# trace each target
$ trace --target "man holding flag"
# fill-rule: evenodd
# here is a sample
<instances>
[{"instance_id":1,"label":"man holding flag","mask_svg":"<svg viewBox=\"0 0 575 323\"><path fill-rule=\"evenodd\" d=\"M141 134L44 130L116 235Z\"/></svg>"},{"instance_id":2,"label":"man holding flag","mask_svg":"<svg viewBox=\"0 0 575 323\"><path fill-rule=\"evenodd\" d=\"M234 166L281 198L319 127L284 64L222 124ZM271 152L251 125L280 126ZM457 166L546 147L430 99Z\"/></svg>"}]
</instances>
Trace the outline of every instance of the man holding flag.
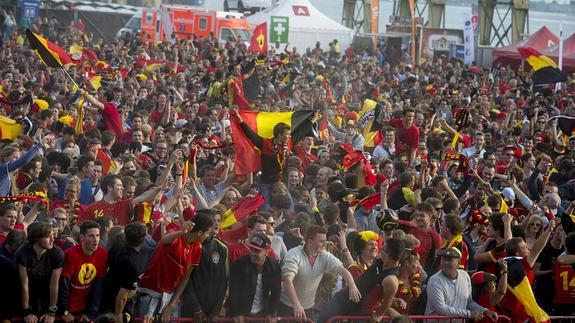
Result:
<instances>
[{"instance_id":1,"label":"man holding flag","mask_svg":"<svg viewBox=\"0 0 575 323\"><path fill-rule=\"evenodd\" d=\"M284 118L288 116L293 127L284 122L277 122L273 127L273 138L264 138L255 131L246 123L255 124L257 128L262 122L257 120L262 114L262 119L266 113L261 113L245 115L251 119L245 121L237 109L233 109L232 114L234 118L232 122L233 129L234 143L236 143L236 156L240 155L241 149L246 148L253 151L255 146L260 152L261 164L259 165L252 160L253 165L249 165L253 171L261 168L260 187L260 194L264 196L267 206L271 201L271 185L282 180L282 173L286 166L287 157L292 153L292 143L291 134L296 135L296 141L313 132L312 125L316 123L319 118L319 112L304 111L281 113L267 113L269 115L278 115L274 121L281 118L279 115L284 114ZM307 126L300 126L303 124L307 124ZM298 114L302 118L297 118ZM260 166L265 164L265 168Z\"/></svg>"}]
</instances>

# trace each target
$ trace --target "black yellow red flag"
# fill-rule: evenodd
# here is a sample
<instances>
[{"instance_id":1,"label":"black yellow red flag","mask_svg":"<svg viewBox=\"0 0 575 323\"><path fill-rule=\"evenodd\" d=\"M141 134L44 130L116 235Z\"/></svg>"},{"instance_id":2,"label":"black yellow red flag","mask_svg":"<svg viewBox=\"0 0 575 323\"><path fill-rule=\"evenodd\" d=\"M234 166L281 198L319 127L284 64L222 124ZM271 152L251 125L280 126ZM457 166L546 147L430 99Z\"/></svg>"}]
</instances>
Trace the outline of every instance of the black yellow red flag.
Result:
<instances>
[{"instance_id":1,"label":"black yellow red flag","mask_svg":"<svg viewBox=\"0 0 575 323\"><path fill-rule=\"evenodd\" d=\"M533 48L525 47L521 47L517 50L523 58L529 63L533 70L532 78L535 85L563 82L567 80L566 76L562 72L554 61L547 56L543 55Z\"/></svg>"},{"instance_id":2,"label":"black yellow red flag","mask_svg":"<svg viewBox=\"0 0 575 323\"><path fill-rule=\"evenodd\" d=\"M250 52L265 53L267 52L268 48L267 26L267 22L264 22L256 27L253 34L250 45L249 45L248 49Z\"/></svg>"},{"instance_id":3,"label":"black yellow red flag","mask_svg":"<svg viewBox=\"0 0 575 323\"><path fill-rule=\"evenodd\" d=\"M507 292L500 304L513 318L524 319L528 319L533 322L539 323L551 321L548 315L544 310L540 308L534 295L531 284L525 272L523 261L520 257L507 257L506 259L508 267L508 285Z\"/></svg>"},{"instance_id":4,"label":"black yellow red flag","mask_svg":"<svg viewBox=\"0 0 575 323\"><path fill-rule=\"evenodd\" d=\"M39 35L28 29L27 28L26 33L27 37L30 44L30 48L34 50L37 56L43 61L46 66L54 68L61 68L65 65L73 62L70 56L65 50Z\"/></svg>"},{"instance_id":5,"label":"black yellow red flag","mask_svg":"<svg viewBox=\"0 0 575 323\"><path fill-rule=\"evenodd\" d=\"M261 112L242 110L238 111L246 126L260 137L265 138L273 138L273 129L278 123L283 122L291 127L291 136L294 143L307 136L317 137L317 130L312 120L314 116L314 111L308 110L303 110L292 112ZM236 164L235 169L236 174L247 174L258 171L262 169L260 153L251 141L236 118L232 118L231 123L234 146Z\"/></svg>"},{"instance_id":6,"label":"black yellow red flag","mask_svg":"<svg viewBox=\"0 0 575 323\"><path fill-rule=\"evenodd\" d=\"M236 202L231 208L224 212L223 217L220 224L220 229L225 229L232 226L236 223L240 222L252 214L257 213L258 208L264 204L264 199L262 195L258 194L252 197L246 197Z\"/></svg>"}]
</instances>

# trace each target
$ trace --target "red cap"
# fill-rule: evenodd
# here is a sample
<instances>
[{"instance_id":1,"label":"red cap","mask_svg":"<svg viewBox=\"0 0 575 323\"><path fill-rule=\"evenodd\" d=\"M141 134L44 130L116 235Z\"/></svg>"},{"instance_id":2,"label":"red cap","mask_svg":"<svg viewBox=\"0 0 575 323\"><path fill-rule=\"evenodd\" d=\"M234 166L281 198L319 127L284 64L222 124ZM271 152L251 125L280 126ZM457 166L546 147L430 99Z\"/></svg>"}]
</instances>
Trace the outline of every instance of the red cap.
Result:
<instances>
[{"instance_id":1,"label":"red cap","mask_svg":"<svg viewBox=\"0 0 575 323\"><path fill-rule=\"evenodd\" d=\"M490 281L496 281L497 277L494 275L490 273L482 271L481 271L474 273L471 277L472 284L481 285Z\"/></svg>"}]
</instances>

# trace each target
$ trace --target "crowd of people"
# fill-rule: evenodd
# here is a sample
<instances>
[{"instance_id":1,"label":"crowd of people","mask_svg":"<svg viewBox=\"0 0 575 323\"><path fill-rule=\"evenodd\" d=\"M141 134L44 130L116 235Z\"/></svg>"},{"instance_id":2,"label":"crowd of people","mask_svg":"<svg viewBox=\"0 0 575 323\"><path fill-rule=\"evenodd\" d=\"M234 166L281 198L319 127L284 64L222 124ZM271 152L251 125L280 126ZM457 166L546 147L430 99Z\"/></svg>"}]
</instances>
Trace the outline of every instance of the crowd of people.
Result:
<instances>
[{"instance_id":1,"label":"crowd of people","mask_svg":"<svg viewBox=\"0 0 575 323\"><path fill-rule=\"evenodd\" d=\"M248 52L244 41L193 38L149 45L129 34L112 43L95 43L72 23L60 32L53 20L39 19L31 29L65 49L79 46L81 55L63 70L47 68L29 47L24 30L5 34L0 51L2 135L0 142L0 272L1 281L0 316L5 321L18 317L28 323L62 321L124 322L134 318L163 321L180 318L211 322L227 316L240 323L259 316L272 323L285 316L324 322L335 315L365 316L367 320L408 321L407 315L439 315L490 322L505 314L514 322L545 321L551 315L575 315L575 135L556 120L575 115L571 79L558 91L532 85L528 74L506 66L483 68L444 58L409 66L401 50L385 43L372 50L339 47L336 41L304 49L276 46L265 55ZM272 138L262 138L245 117L245 110L263 112L293 112L309 110L318 135L299 137L288 123L275 122ZM261 155L262 170L245 175L237 171L234 143L240 135L251 141ZM260 199L254 211L239 217L241 210ZM366 113L366 102L374 102L374 108ZM100 83L90 82L96 74ZM16 125L19 133L9 135Z\"/></svg>"}]
</instances>

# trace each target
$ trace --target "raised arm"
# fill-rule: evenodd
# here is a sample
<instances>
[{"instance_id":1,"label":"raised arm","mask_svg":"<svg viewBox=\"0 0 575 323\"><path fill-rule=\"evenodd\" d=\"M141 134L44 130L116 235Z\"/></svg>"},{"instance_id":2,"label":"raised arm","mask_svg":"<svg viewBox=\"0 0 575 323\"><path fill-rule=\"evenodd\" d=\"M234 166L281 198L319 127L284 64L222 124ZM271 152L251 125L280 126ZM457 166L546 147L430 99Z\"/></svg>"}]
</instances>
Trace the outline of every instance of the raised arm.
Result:
<instances>
[{"instance_id":1,"label":"raised arm","mask_svg":"<svg viewBox=\"0 0 575 323\"><path fill-rule=\"evenodd\" d=\"M498 267L500 271L499 280L496 291L490 294L490 306L494 306L498 305L501 300L502 300L506 293L507 287L507 280L508 270L506 260L502 258L498 262L499 266Z\"/></svg>"},{"instance_id":2,"label":"raised arm","mask_svg":"<svg viewBox=\"0 0 575 323\"><path fill-rule=\"evenodd\" d=\"M4 165L4 167L7 171L7 173L1 175L6 176L11 172L24 166L25 165L35 157L41 150L43 146L41 143L39 143L35 145L30 149L23 155L18 159L14 161L8 163ZM4 173L1 169L0 167L0 173Z\"/></svg>"},{"instance_id":3,"label":"raised arm","mask_svg":"<svg viewBox=\"0 0 575 323\"><path fill-rule=\"evenodd\" d=\"M83 96L93 105L99 110L104 110L104 103L100 102L98 99L82 89L79 89L81 97L82 96Z\"/></svg>"},{"instance_id":4,"label":"raised arm","mask_svg":"<svg viewBox=\"0 0 575 323\"><path fill-rule=\"evenodd\" d=\"M232 114L236 119L239 123L245 134L248 138L257 148L261 149L263 146L263 138L256 133L250 128L245 124L238 111L235 107L231 112Z\"/></svg>"},{"instance_id":5,"label":"raised arm","mask_svg":"<svg viewBox=\"0 0 575 323\"><path fill-rule=\"evenodd\" d=\"M536 241L532 248L531 252L527 257L527 261L530 267L534 266L537 259L547 243L553 230L555 229L556 223L554 219L552 219L543 233Z\"/></svg>"}]
</instances>

